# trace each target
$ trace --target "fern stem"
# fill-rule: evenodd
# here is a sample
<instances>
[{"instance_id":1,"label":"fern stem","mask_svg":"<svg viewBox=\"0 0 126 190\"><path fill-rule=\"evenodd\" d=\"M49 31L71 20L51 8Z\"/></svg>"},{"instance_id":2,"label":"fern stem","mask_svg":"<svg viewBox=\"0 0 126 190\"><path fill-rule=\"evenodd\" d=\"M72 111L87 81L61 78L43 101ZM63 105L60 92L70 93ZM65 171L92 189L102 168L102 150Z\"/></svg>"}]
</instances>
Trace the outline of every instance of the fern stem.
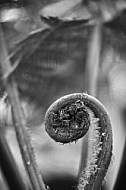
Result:
<instances>
[{"instance_id":1,"label":"fern stem","mask_svg":"<svg viewBox=\"0 0 126 190\"><path fill-rule=\"evenodd\" d=\"M3 133L2 135L2 130L0 130L0 167L5 178L7 182L10 189L27 190L28 190L28 186L25 185L23 181L22 177L19 171L15 161L8 145L5 138L4 137Z\"/></svg>"},{"instance_id":2,"label":"fern stem","mask_svg":"<svg viewBox=\"0 0 126 190\"><path fill-rule=\"evenodd\" d=\"M20 102L19 96L17 88L17 85L13 77L10 76L4 80L4 84L6 88L6 90L8 94L9 99L11 103L12 108L14 125L18 142L23 160L25 167L34 190L44 190L45 188L44 181L43 183L42 177L38 169L37 164L35 160L34 151L32 146L31 143L27 128L27 124L25 118ZM3 76L7 73L9 72L12 67L12 66L8 58L8 54L6 48L5 42L4 40L4 36L1 25L0 26L0 56L1 68Z\"/></svg>"},{"instance_id":3,"label":"fern stem","mask_svg":"<svg viewBox=\"0 0 126 190\"><path fill-rule=\"evenodd\" d=\"M91 95L95 97L96 96L97 88L98 75L99 71L100 58L101 42L101 26L100 24L96 24L98 25L94 26L94 30L93 28L91 39L88 45L89 47L88 46L87 61L87 69L86 73L87 77L87 92L91 94Z\"/></svg>"},{"instance_id":4,"label":"fern stem","mask_svg":"<svg viewBox=\"0 0 126 190\"><path fill-rule=\"evenodd\" d=\"M98 20L96 26L92 26L94 27L93 29L91 38L88 44L88 50L87 57L86 70L85 75L86 73L86 91L91 95L97 98L98 98L97 90L98 76L100 63L100 59L101 43L101 23L99 23ZM88 140L89 132L85 139L83 139L82 150L80 164L79 169L79 173L80 173L85 165L85 160L86 162L88 152L87 151L86 147L87 147L89 142Z\"/></svg>"}]
</instances>

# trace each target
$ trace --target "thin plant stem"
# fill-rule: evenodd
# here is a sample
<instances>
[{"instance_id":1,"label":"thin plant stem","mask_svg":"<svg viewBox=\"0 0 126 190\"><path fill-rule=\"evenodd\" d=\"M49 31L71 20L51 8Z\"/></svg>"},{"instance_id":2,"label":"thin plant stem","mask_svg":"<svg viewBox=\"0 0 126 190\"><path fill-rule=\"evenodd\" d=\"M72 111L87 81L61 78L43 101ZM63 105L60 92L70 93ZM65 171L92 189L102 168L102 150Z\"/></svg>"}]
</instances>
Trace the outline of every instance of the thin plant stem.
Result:
<instances>
[{"instance_id":1,"label":"thin plant stem","mask_svg":"<svg viewBox=\"0 0 126 190\"><path fill-rule=\"evenodd\" d=\"M28 189L24 183L21 175L19 171L15 161L9 147L3 134L2 133L1 129L0 132L0 167L4 176L5 180L6 178L6 182L7 182L10 189L27 190L28 190ZM11 178L10 176L11 174Z\"/></svg>"},{"instance_id":2,"label":"thin plant stem","mask_svg":"<svg viewBox=\"0 0 126 190\"><path fill-rule=\"evenodd\" d=\"M3 81L12 107L13 121L15 129L18 142L23 160L25 167L29 177L31 183L33 188L33 190L45 190L45 186L41 175L38 169L37 163L36 162L33 148L31 144L30 137L28 132L27 125L24 113L20 102L18 90L17 85L14 79L14 77L10 76ZM4 36L2 29L2 27L0 24L0 56L1 68L3 76L7 73L9 72L12 67L10 60L8 59L8 55L5 43Z\"/></svg>"},{"instance_id":3,"label":"thin plant stem","mask_svg":"<svg viewBox=\"0 0 126 190\"><path fill-rule=\"evenodd\" d=\"M87 62L86 72L87 86L87 92L91 95L95 97L97 97L97 84L99 68L100 60L101 41L101 25L99 22L94 28L92 34L91 39L88 45L88 49ZM89 139L90 134L89 136L90 130L88 134L83 140L82 145L81 159L79 169L79 174L80 174L84 167L86 162L87 157L89 150L87 147L88 147Z\"/></svg>"},{"instance_id":4,"label":"thin plant stem","mask_svg":"<svg viewBox=\"0 0 126 190\"><path fill-rule=\"evenodd\" d=\"M95 97L97 96L97 85L99 69L100 59L100 51L101 43L100 45L101 41L101 25L99 24L93 27L95 28L93 29L91 41L89 43L88 53L87 62L87 82L88 84L87 89L88 93Z\"/></svg>"}]
</instances>

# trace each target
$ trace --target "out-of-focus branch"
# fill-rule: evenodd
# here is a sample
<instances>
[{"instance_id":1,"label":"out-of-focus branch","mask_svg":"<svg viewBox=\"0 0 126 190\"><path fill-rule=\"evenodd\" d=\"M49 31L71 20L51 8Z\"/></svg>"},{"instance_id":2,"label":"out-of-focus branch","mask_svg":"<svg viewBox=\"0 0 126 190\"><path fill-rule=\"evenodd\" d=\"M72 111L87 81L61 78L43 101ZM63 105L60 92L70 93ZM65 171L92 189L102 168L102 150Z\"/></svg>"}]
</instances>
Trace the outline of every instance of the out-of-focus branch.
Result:
<instances>
[{"instance_id":1,"label":"out-of-focus branch","mask_svg":"<svg viewBox=\"0 0 126 190\"><path fill-rule=\"evenodd\" d=\"M21 105L20 101L19 96L17 85L13 77L10 76L4 80L4 84L12 107L13 117L14 125L20 149L24 164L33 188L35 190L44 190L45 188L44 181L43 183L42 177L38 169L38 167L35 158L33 148L31 144L30 138L27 129L27 125L23 111ZM4 39L4 35L2 30L2 26L0 24L0 58L1 68L3 76L10 71L10 70L12 66L8 58L8 55Z\"/></svg>"},{"instance_id":2,"label":"out-of-focus branch","mask_svg":"<svg viewBox=\"0 0 126 190\"><path fill-rule=\"evenodd\" d=\"M6 141L6 138L5 140L3 133L2 135L2 131L0 131L0 167L4 176L5 177L7 182L10 189L27 190L27 188L24 183L17 167L15 161L11 152Z\"/></svg>"}]
</instances>

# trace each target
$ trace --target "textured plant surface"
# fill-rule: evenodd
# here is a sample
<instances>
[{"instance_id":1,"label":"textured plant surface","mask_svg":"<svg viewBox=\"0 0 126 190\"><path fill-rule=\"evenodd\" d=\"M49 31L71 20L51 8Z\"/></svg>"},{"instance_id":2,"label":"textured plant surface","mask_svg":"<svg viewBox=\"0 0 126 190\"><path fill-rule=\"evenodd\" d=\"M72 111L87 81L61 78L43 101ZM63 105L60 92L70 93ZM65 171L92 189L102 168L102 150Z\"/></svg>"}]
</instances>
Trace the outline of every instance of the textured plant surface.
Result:
<instances>
[{"instance_id":1,"label":"textured plant surface","mask_svg":"<svg viewBox=\"0 0 126 190\"><path fill-rule=\"evenodd\" d=\"M86 163L85 167L80 173L78 183L78 190L86 189L85 190L93 189L91 190L100 189L108 168L109 164L111 160L112 152L112 131L110 122L108 114L106 110L102 104L97 100L88 94L80 93L73 94L67 95L54 102L47 111L45 117L45 125L47 133L56 141L63 143L69 143L67 142L77 141L81 137L85 135L89 128L90 132L90 136L88 146L88 154Z\"/></svg>"}]
</instances>

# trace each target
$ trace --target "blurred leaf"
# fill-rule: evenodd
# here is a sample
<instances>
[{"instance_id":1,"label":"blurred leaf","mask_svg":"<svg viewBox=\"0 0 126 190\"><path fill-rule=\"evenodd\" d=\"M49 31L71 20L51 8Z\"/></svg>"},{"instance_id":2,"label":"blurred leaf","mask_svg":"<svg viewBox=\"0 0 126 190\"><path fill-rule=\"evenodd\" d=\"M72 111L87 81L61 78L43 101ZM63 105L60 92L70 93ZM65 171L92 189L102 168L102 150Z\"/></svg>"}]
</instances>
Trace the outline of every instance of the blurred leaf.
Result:
<instances>
[{"instance_id":1,"label":"blurred leaf","mask_svg":"<svg viewBox=\"0 0 126 190\"><path fill-rule=\"evenodd\" d=\"M49 20L47 19L50 29L46 29L42 31L28 35L30 36L17 44L15 52L11 59L12 63L14 63L22 53L22 58L20 63L16 70L15 70L14 74L18 83L20 91L24 96L33 101L39 105L46 104L49 99L61 94L66 88L68 92L72 86L76 85L72 83L78 78L78 83L81 75L83 76L84 71L88 39L92 27L87 26L88 21L82 20L79 21L63 22L57 19L50 18ZM78 73L76 77L76 72Z\"/></svg>"},{"instance_id":2,"label":"blurred leaf","mask_svg":"<svg viewBox=\"0 0 126 190\"><path fill-rule=\"evenodd\" d=\"M126 58L125 54L126 50L126 26L125 22L126 18L126 11L121 12L117 17L116 17L111 21L109 22L104 24L102 32L103 36L102 41L102 51L105 51L109 49L107 48L112 48L115 52L116 54L120 56L120 58L124 59Z\"/></svg>"}]
</instances>

